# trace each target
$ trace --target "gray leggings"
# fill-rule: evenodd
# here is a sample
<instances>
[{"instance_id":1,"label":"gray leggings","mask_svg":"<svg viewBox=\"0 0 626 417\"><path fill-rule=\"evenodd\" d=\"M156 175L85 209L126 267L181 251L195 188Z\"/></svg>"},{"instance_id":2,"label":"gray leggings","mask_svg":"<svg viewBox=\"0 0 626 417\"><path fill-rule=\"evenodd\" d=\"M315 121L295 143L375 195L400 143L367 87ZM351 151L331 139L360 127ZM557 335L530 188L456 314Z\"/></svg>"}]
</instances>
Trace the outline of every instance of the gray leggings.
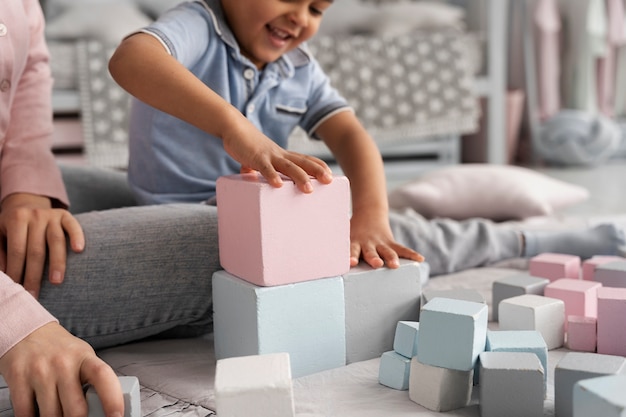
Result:
<instances>
[{"instance_id":1,"label":"gray leggings","mask_svg":"<svg viewBox=\"0 0 626 417\"><path fill-rule=\"evenodd\" d=\"M136 206L123 173L93 168L75 167L62 167L72 207L86 234L86 248L82 254L69 253L65 283L54 287L44 280L39 300L72 333L86 340L96 348L108 347L149 337L190 337L210 332L212 327L211 276L220 269L217 233L217 207L198 204L169 204L157 206ZM390 219L394 235L398 241L422 253L430 264L432 275L452 272L517 256L520 250L517 234L487 221L479 220L460 222L446 220L428 221L413 211L392 213Z\"/></svg>"}]
</instances>

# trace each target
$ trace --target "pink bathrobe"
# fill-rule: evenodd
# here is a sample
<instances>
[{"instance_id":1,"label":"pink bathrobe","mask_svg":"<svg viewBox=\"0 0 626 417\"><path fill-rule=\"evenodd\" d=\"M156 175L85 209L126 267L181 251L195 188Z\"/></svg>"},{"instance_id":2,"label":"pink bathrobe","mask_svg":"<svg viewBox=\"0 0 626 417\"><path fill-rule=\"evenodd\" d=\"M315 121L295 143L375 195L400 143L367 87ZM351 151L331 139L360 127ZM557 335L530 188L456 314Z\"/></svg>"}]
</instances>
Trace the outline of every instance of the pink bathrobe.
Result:
<instances>
[{"instance_id":1,"label":"pink bathrobe","mask_svg":"<svg viewBox=\"0 0 626 417\"><path fill-rule=\"evenodd\" d=\"M52 79L48 62L48 53L44 38L44 17L38 0L0 0L0 200L13 193L21 192L49 196L59 205L67 206L68 201L60 173L51 150L52 119L51 100ZM33 331L45 324L55 320L31 295L4 274L0 272L0 356Z\"/></svg>"}]
</instances>

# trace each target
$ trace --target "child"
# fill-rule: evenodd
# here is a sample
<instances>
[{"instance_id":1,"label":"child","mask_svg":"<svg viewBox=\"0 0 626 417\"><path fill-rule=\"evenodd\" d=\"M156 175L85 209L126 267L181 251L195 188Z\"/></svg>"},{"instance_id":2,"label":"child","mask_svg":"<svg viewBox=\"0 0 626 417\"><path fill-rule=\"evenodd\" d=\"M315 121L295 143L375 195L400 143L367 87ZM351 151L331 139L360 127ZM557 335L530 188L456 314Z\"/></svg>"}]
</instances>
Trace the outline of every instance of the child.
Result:
<instances>
[{"instance_id":1,"label":"child","mask_svg":"<svg viewBox=\"0 0 626 417\"><path fill-rule=\"evenodd\" d=\"M282 186L278 172L291 177L302 192L313 192L309 178L314 177L324 184L331 181L329 167L319 159L284 150L289 135L297 124L314 137L324 141L351 182L352 197L351 240L351 266L363 259L373 267L397 268L399 257L422 261L425 254L435 274L533 253L534 235L524 238L517 232L499 229L489 222L478 220L463 223L426 221L415 212L389 213L382 160L375 144L303 44L316 33L323 15L331 5L332 0L204 0L184 3L167 12L156 22L122 41L108 65L116 81L139 100L134 101L131 115L129 181L141 202L145 204L176 202L202 202L214 197L217 177L257 169L274 187ZM624 242L616 228L608 227L593 234L614 236ZM576 240L587 240L586 233L580 232ZM562 245L558 249L568 252L568 245Z\"/></svg>"}]
</instances>

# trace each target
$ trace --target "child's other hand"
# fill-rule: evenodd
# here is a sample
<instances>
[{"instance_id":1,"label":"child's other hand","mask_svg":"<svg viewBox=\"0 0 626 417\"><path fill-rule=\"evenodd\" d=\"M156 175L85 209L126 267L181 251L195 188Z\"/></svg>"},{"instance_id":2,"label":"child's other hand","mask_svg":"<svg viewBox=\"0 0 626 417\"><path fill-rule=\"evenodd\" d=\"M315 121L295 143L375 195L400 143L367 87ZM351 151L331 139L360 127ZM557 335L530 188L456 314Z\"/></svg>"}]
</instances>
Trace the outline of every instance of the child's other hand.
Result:
<instances>
[{"instance_id":1,"label":"child's other hand","mask_svg":"<svg viewBox=\"0 0 626 417\"><path fill-rule=\"evenodd\" d=\"M394 269L399 267L399 258L410 259L419 262L424 261L424 257L420 254L396 242L393 236L389 225L387 216L382 216L371 213L361 213L352 215L350 231L351 235L350 262L351 267L356 266L361 258L373 268L378 268L384 266Z\"/></svg>"},{"instance_id":2,"label":"child's other hand","mask_svg":"<svg viewBox=\"0 0 626 417\"><path fill-rule=\"evenodd\" d=\"M324 185L332 182L332 172L326 163L318 158L289 151L282 148L255 128L230 136L226 135L223 138L224 147L228 154L241 164L241 172L259 171L273 187L281 187L283 182L279 174L279 172L292 179L298 188L305 193L310 193L314 190L310 180L312 176Z\"/></svg>"}]
</instances>

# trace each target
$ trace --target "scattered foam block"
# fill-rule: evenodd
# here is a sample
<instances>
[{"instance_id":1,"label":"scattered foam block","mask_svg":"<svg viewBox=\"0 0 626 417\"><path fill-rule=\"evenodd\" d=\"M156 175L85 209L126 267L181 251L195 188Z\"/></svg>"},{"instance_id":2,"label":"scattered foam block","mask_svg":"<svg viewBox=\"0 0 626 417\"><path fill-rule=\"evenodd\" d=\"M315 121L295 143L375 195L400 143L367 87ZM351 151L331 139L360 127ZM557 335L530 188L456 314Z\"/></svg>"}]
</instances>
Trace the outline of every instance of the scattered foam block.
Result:
<instances>
[{"instance_id":1,"label":"scattered foam block","mask_svg":"<svg viewBox=\"0 0 626 417\"><path fill-rule=\"evenodd\" d=\"M622 257L617 256L601 255L596 255L582 262L582 279L592 281L594 280L595 270L597 266L610 262L621 261L626 260Z\"/></svg>"},{"instance_id":2,"label":"scattered foam block","mask_svg":"<svg viewBox=\"0 0 626 417\"><path fill-rule=\"evenodd\" d=\"M581 271L581 260L579 256L555 253L543 253L531 258L529 262L529 274L536 277L541 277L550 279L551 281L562 278L568 278L579 279Z\"/></svg>"},{"instance_id":3,"label":"scattered foam block","mask_svg":"<svg viewBox=\"0 0 626 417\"><path fill-rule=\"evenodd\" d=\"M481 417L542 417L544 410L544 385L545 375L544 368L536 354L528 352L483 352L480 356L480 375L479 404Z\"/></svg>"},{"instance_id":4,"label":"scattered foam block","mask_svg":"<svg viewBox=\"0 0 626 417\"><path fill-rule=\"evenodd\" d=\"M626 288L626 260L622 261L616 262L610 262L599 265L595 268L594 275L594 280L606 287L617 287Z\"/></svg>"},{"instance_id":5,"label":"scattered foam block","mask_svg":"<svg viewBox=\"0 0 626 417\"><path fill-rule=\"evenodd\" d=\"M388 351L381 355L379 367L379 383L388 387L398 390L409 390L409 385L410 367L411 359L403 356L394 351Z\"/></svg>"},{"instance_id":6,"label":"scattered foam block","mask_svg":"<svg viewBox=\"0 0 626 417\"><path fill-rule=\"evenodd\" d=\"M140 386L138 378L133 376L120 376L119 380L124 398L124 417L142 417L140 390ZM90 386L86 392L86 400L88 405L89 417L106 417L99 397L94 387Z\"/></svg>"},{"instance_id":7,"label":"scattered foam block","mask_svg":"<svg viewBox=\"0 0 626 417\"><path fill-rule=\"evenodd\" d=\"M495 331L491 330L487 332L486 351L491 352L522 352L535 354L538 358L543 368L544 378L544 384L547 380L548 364L548 349L545 340L539 331L533 330L503 330Z\"/></svg>"},{"instance_id":8,"label":"scattered foam block","mask_svg":"<svg viewBox=\"0 0 626 417\"><path fill-rule=\"evenodd\" d=\"M623 324L626 317L626 288L615 288L603 287L598 290L598 306L597 329L597 352L605 354L618 355L626 356L626 326Z\"/></svg>"},{"instance_id":9,"label":"scattered foam block","mask_svg":"<svg viewBox=\"0 0 626 417\"><path fill-rule=\"evenodd\" d=\"M421 293L420 270L419 263L402 258L398 269L380 268L374 269L363 263L351 268L349 272L343 275L345 299L346 363L351 363L380 357L385 352L393 349L395 330L398 321L418 321Z\"/></svg>"},{"instance_id":10,"label":"scattered foam block","mask_svg":"<svg viewBox=\"0 0 626 417\"><path fill-rule=\"evenodd\" d=\"M225 271L217 271L213 275L214 341L216 359L282 352L290 353L291 372L293 376L297 377L345 365L346 350L344 292L342 277L329 278L273 287L261 287L240 279Z\"/></svg>"},{"instance_id":11,"label":"scattered foam block","mask_svg":"<svg viewBox=\"0 0 626 417\"><path fill-rule=\"evenodd\" d=\"M567 336L567 348L573 351L586 352L595 352L597 344L597 319L594 317L588 317L569 315L567 321L568 325Z\"/></svg>"},{"instance_id":12,"label":"scattered foam block","mask_svg":"<svg viewBox=\"0 0 626 417\"><path fill-rule=\"evenodd\" d=\"M587 417L591 416L614 417L622 417L626 416L626 380L626 375L612 375L608 376L587 379L579 381L574 385L573 400L573 417Z\"/></svg>"},{"instance_id":13,"label":"scattered foam block","mask_svg":"<svg viewBox=\"0 0 626 417\"><path fill-rule=\"evenodd\" d=\"M473 383L473 370L463 371L427 365L420 362L417 356L411 359L411 364L409 382L409 398L414 402L430 410L440 412L449 411L467 406L471 398Z\"/></svg>"},{"instance_id":14,"label":"scattered foam block","mask_svg":"<svg viewBox=\"0 0 626 417\"><path fill-rule=\"evenodd\" d=\"M480 303L487 303L484 297L479 291L471 289L461 289L439 290L427 290L425 289L422 294L422 298L423 304L427 304L430 301L435 298L446 298L469 301Z\"/></svg>"},{"instance_id":15,"label":"scattered foam block","mask_svg":"<svg viewBox=\"0 0 626 417\"><path fill-rule=\"evenodd\" d=\"M562 358L556 365L554 373L555 397L555 415L559 417L573 417L573 393L575 384L579 381L590 378L610 375L623 374L626 369L626 360L624 357L592 353L578 352L570 352L565 354Z\"/></svg>"},{"instance_id":16,"label":"scattered foam block","mask_svg":"<svg viewBox=\"0 0 626 417\"><path fill-rule=\"evenodd\" d=\"M498 322L498 308L501 301L505 299L521 295L528 294L543 295L544 288L551 281L546 278L534 277L526 273L517 274L494 281L492 285L492 319Z\"/></svg>"},{"instance_id":17,"label":"scattered foam block","mask_svg":"<svg viewBox=\"0 0 626 417\"><path fill-rule=\"evenodd\" d=\"M545 287L544 296L562 300L565 304L565 316L574 315L589 317L597 317L597 290L603 285L597 282L566 278L553 281ZM566 323L566 331L567 329L567 320Z\"/></svg>"},{"instance_id":18,"label":"scattered foam block","mask_svg":"<svg viewBox=\"0 0 626 417\"><path fill-rule=\"evenodd\" d=\"M427 365L465 371L473 370L475 364L479 354L485 350L486 337L488 320L488 308L486 304L445 298L435 298L424 306L421 312L417 356L420 362Z\"/></svg>"},{"instance_id":19,"label":"scattered foam block","mask_svg":"<svg viewBox=\"0 0 626 417\"><path fill-rule=\"evenodd\" d=\"M399 321L396 327L393 345L393 350L404 357L411 358L417 354L417 350L419 331L419 322L415 321Z\"/></svg>"},{"instance_id":20,"label":"scattered foam block","mask_svg":"<svg viewBox=\"0 0 626 417\"><path fill-rule=\"evenodd\" d=\"M502 330L536 330L540 332L546 343L548 350L559 348L564 345L564 336L565 306L563 301L558 299L530 294L526 294L520 296L509 298L502 301L499 306L499 328Z\"/></svg>"},{"instance_id":21,"label":"scattered foam block","mask_svg":"<svg viewBox=\"0 0 626 417\"><path fill-rule=\"evenodd\" d=\"M331 184L325 185L312 178L314 192L310 194L301 193L290 178L283 177L284 185L275 189L258 173L224 176L217 179L216 188L219 214L218 219L218 230L220 261L225 271L260 286L271 286L341 275L349 270L350 244L350 187L347 178L342 176L335 177Z\"/></svg>"},{"instance_id":22,"label":"scattered foam block","mask_svg":"<svg viewBox=\"0 0 626 417\"><path fill-rule=\"evenodd\" d=\"M215 397L216 411L220 417L291 417L295 416L292 380L290 369L289 357L288 353L274 353L276 354L256 355L218 360L216 365L215 384Z\"/></svg>"}]
</instances>

